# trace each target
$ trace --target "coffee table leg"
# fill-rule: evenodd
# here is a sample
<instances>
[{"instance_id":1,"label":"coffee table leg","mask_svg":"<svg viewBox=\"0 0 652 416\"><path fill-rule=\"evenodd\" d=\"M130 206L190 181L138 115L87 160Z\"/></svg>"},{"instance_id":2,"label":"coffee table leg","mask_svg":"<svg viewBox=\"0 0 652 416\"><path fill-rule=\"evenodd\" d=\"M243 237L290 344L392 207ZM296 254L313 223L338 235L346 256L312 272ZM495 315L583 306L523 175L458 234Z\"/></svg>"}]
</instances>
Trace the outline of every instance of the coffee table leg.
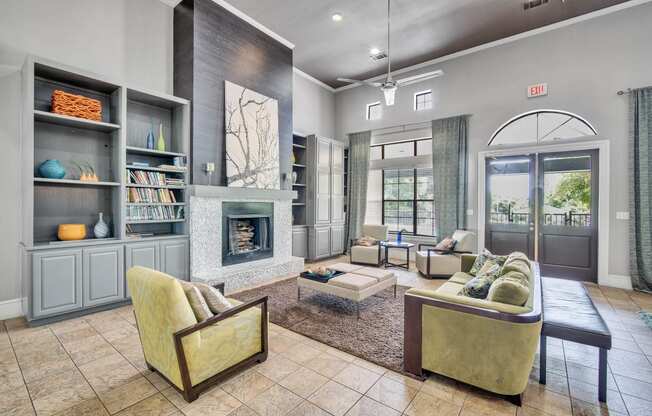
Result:
<instances>
[{"instance_id":1,"label":"coffee table leg","mask_svg":"<svg viewBox=\"0 0 652 416\"><path fill-rule=\"evenodd\" d=\"M360 319L360 306L359 302L356 302L356 311L357 319Z\"/></svg>"},{"instance_id":2,"label":"coffee table leg","mask_svg":"<svg viewBox=\"0 0 652 416\"><path fill-rule=\"evenodd\" d=\"M297 288L297 299L300 300L301 298L301 288L299 285Z\"/></svg>"},{"instance_id":3,"label":"coffee table leg","mask_svg":"<svg viewBox=\"0 0 652 416\"><path fill-rule=\"evenodd\" d=\"M394 287L394 298L398 297L397 296L397 284L395 284Z\"/></svg>"},{"instance_id":4,"label":"coffee table leg","mask_svg":"<svg viewBox=\"0 0 652 416\"><path fill-rule=\"evenodd\" d=\"M406 269L409 270L410 264L410 253L409 248L410 247L406 248L407 255L406 256L407 258Z\"/></svg>"}]
</instances>

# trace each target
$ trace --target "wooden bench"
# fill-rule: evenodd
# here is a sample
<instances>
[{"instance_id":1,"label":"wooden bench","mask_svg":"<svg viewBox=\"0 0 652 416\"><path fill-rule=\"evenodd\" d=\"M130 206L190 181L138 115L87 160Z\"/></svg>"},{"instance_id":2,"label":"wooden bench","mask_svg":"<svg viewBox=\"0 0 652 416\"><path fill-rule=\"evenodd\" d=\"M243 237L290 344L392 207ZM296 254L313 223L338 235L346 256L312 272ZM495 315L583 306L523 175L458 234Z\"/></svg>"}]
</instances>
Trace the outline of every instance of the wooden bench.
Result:
<instances>
[{"instance_id":1,"label":"wooden bench","mask_svg":"<svg viewBox=\"0 0 652 416\"><path fill-rule=\"evenodd\" d=\"M543 311L543 323L540 341L540 371L539 380L540 384L546 384L546 343L547 337L557 338L599 348L599 387L598 391L599 401L606 402L607 388L607 353L612 344L610 331L592 301L586 289L581 282L545 277L542 280Z\"/></svg>"}]
</instances>

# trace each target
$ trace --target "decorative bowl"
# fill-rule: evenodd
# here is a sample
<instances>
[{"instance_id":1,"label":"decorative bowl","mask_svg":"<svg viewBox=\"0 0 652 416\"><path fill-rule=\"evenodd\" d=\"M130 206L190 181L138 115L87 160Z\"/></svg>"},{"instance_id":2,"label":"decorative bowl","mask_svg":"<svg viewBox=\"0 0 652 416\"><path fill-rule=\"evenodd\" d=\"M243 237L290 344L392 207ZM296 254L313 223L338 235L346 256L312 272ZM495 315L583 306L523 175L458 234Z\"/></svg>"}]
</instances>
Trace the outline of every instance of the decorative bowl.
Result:
<instances>
[{"instance_id":1,"label":"decorative bowl","mask_svg":"<svg viewBox=\"0 0 652 416\"><path fill-rule=\"evenodd\" d=\"M66 174L65 170L63 166L59 160L46 160L40 164L38 168L38 173L41 177L45 178L54 179L62 179Z\"/></svg>"},{"instance_id":2,"label":"decorative bowl","mask_svg":"<svg viewBox=\"0 0 652 416\"><path fill-rule=\"evenodd\" d=\"M60 224L58 227L58 231L57 235L59 240L66 241L82 240L86 238L86 224Z\"/></svg>"}]
</instances>

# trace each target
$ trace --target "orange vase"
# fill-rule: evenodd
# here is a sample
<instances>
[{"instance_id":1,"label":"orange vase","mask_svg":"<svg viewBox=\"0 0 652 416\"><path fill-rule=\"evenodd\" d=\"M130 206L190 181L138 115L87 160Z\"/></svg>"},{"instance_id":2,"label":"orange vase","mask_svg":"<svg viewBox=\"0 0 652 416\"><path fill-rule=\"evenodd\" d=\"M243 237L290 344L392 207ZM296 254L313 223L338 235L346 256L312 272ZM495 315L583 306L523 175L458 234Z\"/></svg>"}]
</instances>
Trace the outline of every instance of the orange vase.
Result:
<instances>
[{"instance_id":1,"label":"orange vase","mask_svg":"<svg viewBox=\"0 0 652 416\"><path fill-rule=\"evenodd\" d=\"M86 235L86 224L59 224L57 237L58 236L59 240L66 241L81 240L85 239Z\"/></svg>"}]
</instances>

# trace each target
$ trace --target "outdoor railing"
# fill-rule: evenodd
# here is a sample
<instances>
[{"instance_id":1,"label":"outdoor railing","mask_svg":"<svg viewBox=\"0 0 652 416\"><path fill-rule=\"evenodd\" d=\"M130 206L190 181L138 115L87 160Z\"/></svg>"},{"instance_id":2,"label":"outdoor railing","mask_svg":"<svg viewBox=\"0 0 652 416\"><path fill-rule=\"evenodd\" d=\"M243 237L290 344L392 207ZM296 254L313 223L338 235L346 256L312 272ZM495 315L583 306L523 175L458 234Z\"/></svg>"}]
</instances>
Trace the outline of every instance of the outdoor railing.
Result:
<instances>
[{"instance_id":1,"label":"outdoor railing","mask_svg":"<svg viewBox=\"0 0 652 416\"><path fill-rule=\"evenodd\" d=\"M581 213L576 213L568 212L570 213L548 214L544 214L544 225L568 226L577 227L591 227L591 214ZM490 212L490 222L496 224L505 224L526 225L530 223L529 219L530 217L529 213L522 213L510 212L506 213L496 212Z\"/></svg>"}]
</instances>

